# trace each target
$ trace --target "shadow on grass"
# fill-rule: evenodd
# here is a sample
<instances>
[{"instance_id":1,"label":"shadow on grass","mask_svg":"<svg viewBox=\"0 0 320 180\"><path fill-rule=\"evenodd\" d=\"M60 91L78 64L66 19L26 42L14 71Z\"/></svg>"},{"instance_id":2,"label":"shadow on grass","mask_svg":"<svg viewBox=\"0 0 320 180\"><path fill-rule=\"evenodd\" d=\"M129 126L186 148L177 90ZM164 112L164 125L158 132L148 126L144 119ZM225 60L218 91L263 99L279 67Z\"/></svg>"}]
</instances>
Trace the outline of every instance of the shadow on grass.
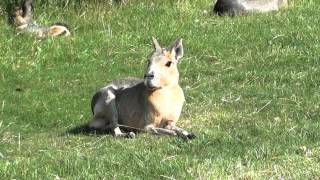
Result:
<instances>
[{"instance_id":1,"label":"shadow on grass","mask_svg":"<svg viewBox=\"0 0 320 180\"><path fill-rule=\"evenodd\" d=\"M66 135L71 135L69 134L76 135L80 134L83 135L103 135L110 134L111 136L111 132L109 131L103 130L99 130L93 129L88 127L88 124L83 124L76 126L68 130L63 134Z\"/></svg>"},{"instance_id":2,"label":"shadow on grass","mask_svg":"<svg viewBox=\"0 0 320 180\"><path fill-rule=\"evenodd\" d=\"M79 125L67 130L63 135L78 135L78 134L90 136L93 135L112 135L112 134L111 130L105 130L93 129L88 126L88 124L82 124L80 125ZM137 130L129 128L120 127L120 130L125 133L131 133L129 132L140 133Z\"/></svg>"}]
</instances>

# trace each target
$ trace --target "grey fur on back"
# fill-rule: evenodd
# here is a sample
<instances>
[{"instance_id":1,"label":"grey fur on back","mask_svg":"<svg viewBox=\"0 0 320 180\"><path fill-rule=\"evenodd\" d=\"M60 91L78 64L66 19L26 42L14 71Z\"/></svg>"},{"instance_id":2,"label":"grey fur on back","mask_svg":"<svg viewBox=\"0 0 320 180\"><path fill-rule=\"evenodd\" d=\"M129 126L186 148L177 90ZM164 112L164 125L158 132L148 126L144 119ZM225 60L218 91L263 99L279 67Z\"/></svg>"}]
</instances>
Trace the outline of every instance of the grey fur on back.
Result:
<instances>
[{"instance_id":1,"label":"grey fur on back","mask_svg":"<svg viewBox=\"0 0 320 180\"><path fill-rule=\"evenodd\" d=\"M140 83L143 83L143 79L141 78L132 77L128 77L126 78L115 80L111 82L105 87L99 90L93 97L91 103L91 109L93 114L94 112L94 107L102 95L103 96L107 96L107 91L111 89L111 90L115 91L121 89L123 89L134 86Z\"/></svg>"},{"instance_id":2,"label":"grey fur on back","mask_svg":"<svg viewBox=\"0 0 320 180\"><path fill-rule=\"evenodd\" d=\"M143 79L141 78L132 77L128 77L126 78L115 80L110 83L109 84L109 85L113 85L114 86L118 88L116 89L120 89L130 87L142 82L143 82Z\"/></svg>"},{"instance_id":3,"label":"grey fur on back","mask_svg":"<svg viewBox=\"0 0 320 180\"><path fill-rule=\"evenodd\" d=\"M239 0L217 0L217 1L214 7L214 12L218 14L218 15L222 15L226 13L233 16L240 12L245 10L243 6L237 1Z\"/></svg>"},{"instance_id":4,"label":"grey fur on back","mask_svg":"<svg viewBox=\"0 0 320 180\"><path fill-rule=\"evenodd\" d=\"M227 14L232 16L240 14L246 12L266 12L279 10L280 8L287 7L288 4L287 0L217 0L216 4L214 6L214 12L219 15Z\"/></svg>"}]
</instances>

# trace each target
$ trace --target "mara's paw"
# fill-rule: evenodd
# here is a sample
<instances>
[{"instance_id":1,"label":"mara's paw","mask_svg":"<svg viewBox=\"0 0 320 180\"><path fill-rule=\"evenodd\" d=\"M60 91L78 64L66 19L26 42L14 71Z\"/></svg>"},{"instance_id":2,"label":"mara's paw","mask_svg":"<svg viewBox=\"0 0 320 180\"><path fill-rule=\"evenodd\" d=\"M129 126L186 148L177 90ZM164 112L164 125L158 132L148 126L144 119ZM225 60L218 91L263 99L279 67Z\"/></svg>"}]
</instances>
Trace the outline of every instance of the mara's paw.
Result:
<instances>
[{"instance_id":1,"label":"mara's paw","mask_svg":"<svg viewBox=\"0 0 320 180\"><path fill-rule=\"evenodd\" d=\"M181 134L178 136L185 140L191 140L196 138L196 137L193 133L190 133L186 134Z\"/></svg>"},{"instance_id":2,"label":"mara's paw","mask_svg":"<svg viewBox=\"0 0 320 180\"><path fill-rule=\"evenodd\" d=\"M131 139L135 138L135 136L136 136L134 132L130 132L126 133L125 137Z\"/></svg>"},{"instance_id":3,"label":"mara's paw","mask_svg":"<svg viewBox=\"0 0 320 180\"><path fill-rule=\"evenodd\" d=\"M196 135L192 133L188 133L190 134L186 135L187 140L195 139L196 137Z\"/></svg>"}]
</instances>

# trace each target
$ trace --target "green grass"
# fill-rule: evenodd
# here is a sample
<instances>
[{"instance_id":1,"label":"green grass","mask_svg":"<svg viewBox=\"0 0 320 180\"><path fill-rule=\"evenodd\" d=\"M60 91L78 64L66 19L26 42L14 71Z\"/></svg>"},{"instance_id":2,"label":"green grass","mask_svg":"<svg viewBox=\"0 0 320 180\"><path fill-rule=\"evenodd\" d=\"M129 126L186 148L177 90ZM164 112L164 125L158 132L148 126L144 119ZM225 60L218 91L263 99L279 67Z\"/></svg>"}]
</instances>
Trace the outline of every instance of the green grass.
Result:
<instances>
[{"instance_id":1,"label":"green grass","mask_svg":"<svg viewBox=\"0 0 320 180\"><path fill-rule=\"evenodd\" d=\"M319 62L320 46L320 12L320 2L303 0L292 2L289 9L266 14L257 14L238 17L218 17L210 15L212 0L178 1L168 0L162 1L132 0L122 4L84 3L80 5L59 6L65 10L59 10L55 4L36 5L35 15L38 23L49 24L56 21L69 23L73 35L69 38L48 39L40 41L29 35L17 35L13 28L7 25L4 17L0 18L0 173L1 179L123 179L320 179L320 174L320 66ZM180 66L181 84L185 92L187 100L180 120L178 124L195 133L198 138L189 142L171 137L159 137L146 134L139 134L136 139L127 139L115 138L109 135L64 134L68 130L85 123L91 118L90 101L93 94L110 80L128 76L143 76L146 59L151 50L151 36L157 37L162 44L168 45L178 37L184 37L185 56Z\"/></svg>"}]
</instances>

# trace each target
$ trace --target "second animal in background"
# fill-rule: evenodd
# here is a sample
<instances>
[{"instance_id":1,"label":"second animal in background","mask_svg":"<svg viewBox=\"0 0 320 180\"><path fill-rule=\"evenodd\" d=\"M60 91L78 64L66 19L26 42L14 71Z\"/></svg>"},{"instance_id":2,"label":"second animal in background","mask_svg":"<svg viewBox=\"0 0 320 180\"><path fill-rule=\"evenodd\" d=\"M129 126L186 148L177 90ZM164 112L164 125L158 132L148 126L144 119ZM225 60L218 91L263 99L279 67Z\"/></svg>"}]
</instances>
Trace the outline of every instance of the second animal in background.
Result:
<instances>
[{"instance_id":1,"label":"second animal in background","mask_svg":"<svg viewBox=\"0 0 320 180\"><path fill-rule=\"evenodd\" d=\"M69 36L70 32L68 28L65 24L59 23L54 23L53 25L49 26L44 26L36 24L33 19L33 0L24 0L21 5L21 6L17 8L13 16L14 24L16 28L19 32L22 32L34 34L39 38L43 38L51 36Z\"/></svg>"},{"instance_id":2,"label":"second animal in background","mask_svg":"<svg viewBox=\"0 0 320 180\"><path fill-rule=\"evenodd\" d=\"M179 84L179 76L178 65L183 55L183 50L182 39L178 38L170 48L162 48L159 44L157 40L153 38L154 51L148 59L144 78L127 78L113 81L105 87L101 89L93 96L91 106L93 114L92 120L89 124L90 129L110 131L116 136L127 136L132 137L135 135L133 131L149 132L155 134L163 134L177 136L186 139L191 139L195 137L193 134L177 126L177 122L179 118L185 99L183 91ZM125 133L119 128L126 129L130 133Z\"/></svg>"},{"instance_id":3,"label":"second animal in background","mask_svg":"<svg viewBox=\"0 0 320 180\"><path fill-rule=\"evenodd\" d=\"M247 12L264 12L275 11L288 6L288 4L287 0L217 0L216 4L214 6L214 13L221 15L227 14L228 15L232 15L232 16Z\"/></svg>"}]
</instances>

